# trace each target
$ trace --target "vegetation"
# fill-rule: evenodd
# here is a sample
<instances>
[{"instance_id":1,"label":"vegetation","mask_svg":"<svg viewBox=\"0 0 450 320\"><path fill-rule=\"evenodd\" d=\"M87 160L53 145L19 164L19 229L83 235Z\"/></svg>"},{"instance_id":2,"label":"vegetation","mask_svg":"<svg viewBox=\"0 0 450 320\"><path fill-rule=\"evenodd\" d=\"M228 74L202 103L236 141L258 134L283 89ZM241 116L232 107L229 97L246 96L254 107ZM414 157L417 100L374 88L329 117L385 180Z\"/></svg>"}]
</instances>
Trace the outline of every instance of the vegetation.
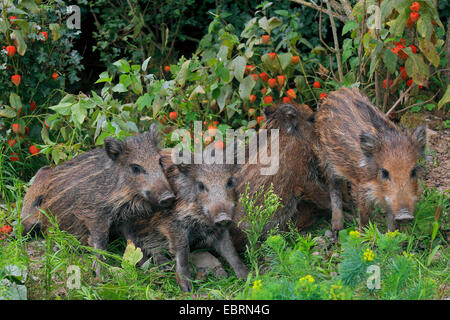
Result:
<instances>
[{"instance_id":1,"label":"vegetation","mask_svg":"<svg viewBox=\"0 0 450 320\"><path fill-rule=\"evenodd\" d=\"M146 130L152 122L159 121L165 146L172 146L171 134L177 127L192 130L194 121L202 121L205 129L217 130L259 128L264 121L263 108L279 101L306 103L314 110L327 93L343 86L360 88L394 121L403 123L411 115L424 119L430 116L440 119L436 130L448 130L450 105L448 3L431 0L362 1L337 1L321 6L309 1L185 1L80 1L83 17L94 16L95 23L90 33L67 27L66 1L14 1L1 1L0 42L0 234L0 298L57 299L156 299L160 298L217 299L439 299L449 296L448 261L449 191L425 188L418 203L415 224L397 233L385 233L384 220L373 214L374 223L362 232L356 233L356 221L348 222L338 244L331 244L324 235L330 227L329 218L320 218L310 230L282 232L274 230L264 242L259 234L266 221L279 205L279 198L269 190L257 192L256 197L264 197L264 207L255 207L251 194L242 195L243 206L254 224L248 234L250 244L244 258L252 271L245 282L235 278L217 279L210 275L205 281L195 280L193 293L183 294L175 282L174 268L165 273L149 262L138 267L139 249L118 239L105 251L108 281L95 281L91 265L98 253L54 225L42 239L22 238L19 212L31 177L44 165L59 164L102 143L107 136L122 137ZM96 81L79 93L81 79L89 74L83 64L88 56L77 45L83 37L91 39L90 45L103 64ZM81 277L80 288L69 290L72 272L69 266L78 266ZM372 283L374 273L380 271L380 289L368 289L368 280ZM205 138L204 145L214 142Z\"/></svg>"}]
</instances>

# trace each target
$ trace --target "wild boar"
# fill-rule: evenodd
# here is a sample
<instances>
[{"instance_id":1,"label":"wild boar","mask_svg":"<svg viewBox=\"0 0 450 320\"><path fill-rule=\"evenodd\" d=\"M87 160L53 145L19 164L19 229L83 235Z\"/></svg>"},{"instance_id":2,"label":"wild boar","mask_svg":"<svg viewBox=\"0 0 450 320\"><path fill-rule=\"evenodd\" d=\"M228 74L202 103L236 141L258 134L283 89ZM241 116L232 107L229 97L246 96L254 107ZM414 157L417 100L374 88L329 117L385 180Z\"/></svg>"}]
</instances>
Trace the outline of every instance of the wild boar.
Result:
<instances>
[{"instance_id":1,"label":"wild boar","mask_svg":"<svg viewBox=\"0 0 450 320\"><path fill-rule=\"evenodd\" d=\"M263 185L266 193L272 183L277 195L281 197L282 206L276 212L270 222L265 228L266 232L277 225L282 230L286 230L288 221L293 220L298 227L305 228L313 224L317 211L330 209L329 195L325 179L319 167L319 162L315 152L317 141L314 128L313 112L307 105L285 103L273 106L269 106L264 109L266 121L262 128L267 130L269 136L272 129L279 129L279 169L274 175L264 175L260 174L261 163L252 164L248 160L236 174L236 190L238 194L243 194L248 183L250 192L256 192ZM237 207L233 225L230 230L235 245L238 250L243 250L247 241L246 234L241 230L248 227L243 223L237 225L245 214L240 203ZM252 138L261 141L261 131ZM267 147L259 145L260 150ZM251 153L248 157L256 157ZM249 145L253 144L251 139Z\"/></svg>"},{"instance_id":2,"label":"wild boar","mask_svg":"<svg viewBox=\"0 0 450 320\"><path fill-rule=\"evenodd\" d=\"M332 229L335 236L343 227L343 218L340 186L342 181L350 181L352 194L358 208L360 228L364 226L368 221L371 203L376 203L386 209L387 215L388 227L391 231L398 227L398 223L412 220L418 191L418 160L424 153L426 141L426 132L425 127L421 126L412 131L403 131L392 122L379 110L357 89L342 88L328 95L316 113L315 120L316 133L319 139L319 157L329 185L332 208Z\"/></svg>"},{"instance_id":3,"label":"wild boar","mask_svg":"<svg viewBox=\"0 0 450 320\"><path fill-rule=\"evenodd\" d=\"M39 208L54 216L60 228L77 236L83 242L95 248L106 250L110 228L113 223L121 223L144 216L151 215L154 211L172 205L175 200L175 196L163 171L159 143L159 137L156 125L152 124L148 132L126 138L123 142L114 138L105 138L105 148L97 148L76 157L71 160L53 168L46 167L41 169L36 176L25 197L21 217L24 227L24 233L29 232L34 226L41 227L44 232L47 227L48 221Z\"/></svg>"},{"instance_id":4,"label":"wild boar","mask_svg":"<svg viewBox=\"0 0 450 320\"><path fill-rule=\"evenodd\" d=\"M234 178L235 166L224 164L186 164L174 165L169 156L164 157L167 175L170 183L176 195L176 203L175 208L155 213L153 217L136 220L131 226L131 231L125 236L141 248L146 256L153 256L157 264L161 264L167 261L163 251L167 250L175 256L177 281L184 292L192 290L188 260L191 249L212 247L229 263L239 278L246 278L249 270L241 261L232 243L228 230L233 218L236 198Z\"/></svg>"}]
</instances>

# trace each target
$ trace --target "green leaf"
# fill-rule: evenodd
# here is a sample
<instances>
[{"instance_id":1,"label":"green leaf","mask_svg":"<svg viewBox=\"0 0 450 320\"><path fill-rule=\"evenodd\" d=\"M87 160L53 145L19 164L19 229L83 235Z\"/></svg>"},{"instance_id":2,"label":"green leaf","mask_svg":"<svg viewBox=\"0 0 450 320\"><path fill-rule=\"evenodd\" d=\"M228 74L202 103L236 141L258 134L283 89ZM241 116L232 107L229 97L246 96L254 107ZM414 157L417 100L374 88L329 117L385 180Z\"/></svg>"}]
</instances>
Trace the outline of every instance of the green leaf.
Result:
<instances>
[{"instance_id":1,"label":"green leaf","mask_svg":"<svg viewBox=\"0 0 450 320\"><path fill-rule=\"evenodd\" d=\"M419 38L419 48L424 56L433 64L433 66L437 68L439 66L440 60L439 54L438 54L435 46L429 41L423 38Z\"/></svg>"},{"instance_id":2,"label":"green leaf","mask_svg":"<svg viewBox=\"0 0 450 320\"><path fill-rule=\"evenodd\" d=\"M112 79L112 76L110 77L107 71L102 72L99 76L99 79L95 82L96 84L99 83L106 82L111 83Z\"/></svg>"},{"instance_id":3,"label":"green leaf","mask_svg":"<svg viewBox=\"0 0 450 320\"><path fill-rule=\"evenodd\" d=\"M150 62L151 57L149 57L142 63L141 67L142 71L146 71L148 66L149 60Z\"/></svg>"},{"instance_id":4,"label":"green leaf","mask_svg":"<svg viewBox=\"0 0 450 320\"><path fill-rule=\"evenodd\" d=\"M81 103L76 103L71 106L72 115L72 119L77 123L80 125L83 123L87 115L87 111L86 109L82 107Z\"/></svg>"},{"instance_id":5,"label":"green leaf","mask_svg":"<svg viewBox=\"0 0 450 320\"><path fill-rule=\"evenodd\" d=\"M386 67L390 73L394 73L396 71L397 61L398 57L388 48L387 48L384 53L383 58L383 62Z\"/></svg>"},{"instance_id":6,"label":"green leaf","mask_svg":"<svg viewBox=\"0 0 450 320\"><path fill-rule=\"evenodd\" d=\"M141 110L145 107L150 107L152 103L153 99L154 98L147 93L142 96L139 97L136 102L139 111L143 111Z\"/></svg>"},{"instance_id":7,"label":"green leaf","mask_svg":"<svg viewBox=\"0 0 450 320\"><path fill-rule=\"evenodd\" d=\"M218 76L222 81L226 83L229 81L230 81L230 71L222 63L218 65L215 71L216 76Z\"/></svg>"},{"instance_id":8,"label":"green leaf","mask_svg":"<svg viewBox=\"0 0 450 320\"><path fill-rule=\"evenodd\" d=\"M283 71L291 64L292 56L293 55L289 52L285 53L283 53L279 54L280 64L281 62L281 67Z\"/></svg>"},{"instance_id":9,"label":"green leaf","mask_svg":"<svg viewBox=\"0 0 450 320\"><path fill-rule=\"evenodd\" d=\"M45 127L47 126L42 126L41 133L41 137L44 143L48 145L54 145L54 143L50 140L47 128Z\"/></svg>"},{"instance_id":10,"label":"green leaf","mask_svg":"<svg viewBox=\"0 0 450 320\"><path fill-rule=\"evenodd\" d=\"M5 107L0 109L0 117L11 118L13 118L17 116L17 114L16 110L12 109L11 107L5 106Z\"/></svg>"},{"instance_id":11,"label":"green leaf","mask_svg":"<svg viewBox=\"0 0 450 320\"><path fill-rule=\"evenodd\" d=\"M61 102L57 105L49 107L49 109L53 110L59 114L66 116L71 114L71 106L75 103L71 102Z\"/></svg>"},{"instance_id":12,"label":"green leaf","mask_svg":"<svg viewBox=\"0 0 450 320\"><path fill-rule=\"evenodd\" d=\"M431 265L432 260L436 254L440 247L440 245L437 245L432 251L428 257L426 265L427 267Z\"/></svg>"},{"instance_id":13,"label":"green leaf","mask_svg":"<svg viewBox=\"0 0 450 320\"><path fill-rule=\"evenodd\" d=\"M19 110L22 108L22 104L21 99L18 95L12 92L10 94L10 99L9 97L11 107L18 111Z\"/></svg>"},{"instance_id":14,"label":"green leaf","mask_svg":"<svg viewBox=\"0 0 450 320\"><path fill-rule=\"evenodd\" d=\"M11 33L11 38L16 40L17 42L17 51L19 55L24 56L25 52L26 52L27 46L24 40L20 31L18 30L13 30L12 35Z\"/></svg>"},{"instance_id":15,"label":"green leaf","mask_svg":"<svg viewBox=\"0 0 450 320\"><path fill-rule=\"evenodd\" d=\"M239 86L239 94L242 100L243 99L244 101L248 100L251 93L256 83L256 81L250 76L248 76L241 81L241 82Z\"/></svg>"},{"instance_id":16,"label":"green leaf","mask_svg":"<svg viewBox=\"0 0 450 320\"><path fill-rule=\"evenodd\" d=\"M116 85L112 88L113 92L117 92L122 93L122 92L126 92L129 90L121 83L120 83Z\"/></svg>"},{"instance_id":17,"label":"green leaf","mask_svg":"<svg viewBox=\"0 0 450 320\"><path fill-rule=\"evenodd\" d=\"M49 25L50 30L52 31L53 40L56 41L61 38L60 24L53 23Z\"/></svg>"},{"instance_id":18,"label":"green leaf","mask_svg":"<svg viewBox=\"0 0 450 320\"><path fill-rule=\"evenodd\" d=\"M198 85L192 92L189 97L188 100L190 101L199 94L205 94L205 91L201 85Z\"/></svg>"},{"instance_id":19,"label":"green leaf","mask_svg":"<svg viewBox=\"0 0 450 320\"><path fill-rule=\"evenodd\" d=\"M342 35L345 35L347 32L355 30L357 27L358 29L358 23L356 21L352 20L348 20L345 24L342 31Z\"/></svg>"},{"instance_id":20,"label":"green leaf","mask_svg":"<svg viewBox=\"0 0 450 320\"><path fill-rule=\"evenodd\" d=\"M127 240L127 246L124 253L122 267L125 268L125 266L124 262L134 267L143 257L143 253L139 247L137 248L131 240Z\"/></svg>"},{"instance_id":21,"label":"green leaf","mask_svg":"<svg viewBox=\"0 0 450 320\"><path fill-rule=\"evenodd\" d=\"M121 73L128 73L130 71L130 67L129 63L125 60L123 59L121 59L117 61L112 64L117 67Z\"/></svg>"},{"instance_id":22,"label":"green leaf","mask_svg":"<svg viewBox=\"0 0 450 320\"><path fill-rule=\"evenodd\" d=\"M181 87L184 87L186 79L188 74L188 70L191 60L186 60L182 65L175 79L178 84L180 84Z\"/></svg>"},{"instance_id":23,"label":"green leaf","mask_svg":"<svg viewBox=\"0 0 450 320\"><path fill-rule=\"evenodd\" d=\"M232 63L234 74L237 80L240 82L244 79L243 78L245 71L246 64L246 60L245 58L241 56L237 56L233 61Z\"/></svg>"},{"instance_id":24,"label":"green leaf","mask_svg":"<svg viewBox=\"0 0 450 320\"><path fill-rule=\"evenodd\" d=\"M428 66L424 63L422 55L417 54L409 53L408 58L405 63L405 68L408 75L412 77L413 81L417 84L427 86L429 75L429 70Z\"/></svg>"},{"instance_id":25,"label":"green leaf","mask_svg":"<svg viewBox=\"0 0 450 320\"><path fill-rule=\"evenodd\" d=\"M438 109L440 109L445 105L449 103L450 103L450 85L448 85L445 93L441 100L438 103Z\"/></svg>"}]
</instances>

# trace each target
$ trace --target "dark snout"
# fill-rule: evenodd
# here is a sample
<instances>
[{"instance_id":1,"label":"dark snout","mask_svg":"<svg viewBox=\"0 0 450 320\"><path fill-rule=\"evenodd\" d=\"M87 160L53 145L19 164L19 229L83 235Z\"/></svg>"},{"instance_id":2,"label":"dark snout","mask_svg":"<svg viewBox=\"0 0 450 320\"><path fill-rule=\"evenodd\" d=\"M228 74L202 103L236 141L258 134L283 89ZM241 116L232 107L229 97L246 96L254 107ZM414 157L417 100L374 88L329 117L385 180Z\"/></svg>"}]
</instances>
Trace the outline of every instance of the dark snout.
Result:
<instances>
[{"instance_id":1,"label":"dark snout","mask_svg":"<svg viewBox=\"0 0 450 320\"><path fill-rule=\"evenodd\" d=\"M216 217L214 220L215 227L216 226L221 228L225 228L227 227L231 224L232 220L230 216L226 213L224 212L220 212Z\"/></svg>"},{"instance_id":2,"label":"dark snout","mask_svg":"<svg viewBox=\"0 0 450 320\"><path fill-rule=\"evenodd\" d=\"M167 207L172 206L175 201L176 198L172 191L164 191L166 192L162 193L159 199L159 205L162 207Z\"/></svg>"},{"instance_id":3,"label":"dark snout","mask_svg":"<svg viewBox=\"0 0 450 320\"><path fill-rule=\"evenodd\" d=\"M414 218L413 214L411 213L409 209L405 208L403 208L397 213L395 217L395 221L399 223L406 223L412 221Z\"/></svg>"},{"instance_id":4,"label":"dark snout","mask_svg":"<svg viewBox=\"0 0 450 320\"><path fill-rule=\"evenodd\" d=\"M174 204L176 198L174 194L171 190L165 189L167 190L161 191L163 192L156 190L146 191L144 192L144 196L148 202L149 201L153 206L164 208L165 208L169 207Z\"/></svg>"}]
</instances>

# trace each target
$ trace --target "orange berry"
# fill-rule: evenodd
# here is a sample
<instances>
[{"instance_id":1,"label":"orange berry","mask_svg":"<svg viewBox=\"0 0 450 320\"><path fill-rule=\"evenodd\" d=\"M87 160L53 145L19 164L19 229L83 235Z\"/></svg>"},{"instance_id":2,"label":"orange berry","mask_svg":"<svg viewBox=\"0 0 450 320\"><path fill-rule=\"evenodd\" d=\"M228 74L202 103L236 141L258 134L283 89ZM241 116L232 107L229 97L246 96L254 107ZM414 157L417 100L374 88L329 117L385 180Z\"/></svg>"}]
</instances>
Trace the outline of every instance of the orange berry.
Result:
<instances>
[{"instance_id":1,"label":"orange berry","mask_svg":"<svg viewBox=\"0 0 450 320\"><path fill-rule=\"evenodd\" d=\"M17 143L17 139L9 139L7 143L8 143L9 147L11 147L11 148Z\"/></svg>"},{"instance_id":2,"label":"orange berry","mask_svg":"<svg viewBox=\"0 0 450 320\"><path fill-rule=\"evenodd\" d=\"M10 46L12 45L5 47L6 52L7 50L7 54L9 57L13 57L16 52L16 47L14 46Z\"/></svg>"},{"instance_id":3,"label":"orange berry","mask_svg":"<svg viewBox=\"0 0 450 320\"><path fill-rule=\"evenodd\" d=\"M276 79L272 78L271 77L268 81L268 84L270 88L274 88L275 87L277 83Z\"/></svg>"},{"instance_id":4,"label":"orange berry","mask_svg":"<svg viewBox=\"0 0 450 320\"><path fill-rule=\"evenodd\" d=\"M319 96L320 99L325 99L327 97L327 93L321 93Z\"/></svg>"},{"instance_id":5,"label":"orange berry","mask_svg":"<svg viewBox=\"0 0 450 320\"><path fill-rule=\"evenodd\" d=\"M218 141L214 143L214 148L218 150L223 149L224 149L225 146L223 141Z\"/></svg>"},{"instance_id":6,"label":"orange berry","mask_svg":"<svg viewBox=\"0 0 450 320\"><path fill-rule=\"evenodd\" d=\"M263 100L265 104L272 104L273 102L273 98L270 96L265 96Z\"/></svg>"},{"instance_id":7,"label":"orange berry","mask_svg":"<svg viewBox=\"0 0 450 320\"><path fill-rule=\"evenodd\" d=\"M255 80L253 81L258 81L258 77L259 79L258 74L251 74L251 77Z\"/></svg>"},{"instance_id":8,"label":"orange berry","mask_svg":"<svg viewBox=\"0 0 450 320\"><path fill-rule=\"evenodd\" d=\"M270 42L270 35L263 35L262 38L262 42L265 44L269 44Z\"/></svg>"},{"instance_id":9,"label":"orange berry","mask_svg":"<svg viewBox=\"0 0 450 320\"><path fill-rule=\"evenodd\" d=\"M290 89L286 91L286 94L289 98L294 99L296 98L296 94L294 90L292 89Z\"/></svg>"},{"instance_id":10,"label":"orange berry","mask_svg":"<svg viewBox=\"0 0 450 320\"><path fill-rule=\"evenodd\" d=\"M274 61L276 57L276 53L272 52L268 53L268 56L271 61Z\"/></svg>"},{"instance_id":11,"label":"orange berry","mask_svg":"<svg viewBox=\"0 0 450 320\"><path fill-rule=\"evenodd\" d=\"M21 128L20 124L16 123L15 123L13 124L12 125L12 131L17 134L20 134L21 132Z\"/></svg>"},{"instance_id":12,"label":"orange berry","mask_svg":"<svg viewBox=\"0 0 450 320\"><path fill-rule=\"evenodd\" d=\"M174 111L169 113L169 117L172 121L176 121L177 117L177 112Z\"/></svg>"},{"instance_id":13,"label":"orange berry","mask_svg":"<svg viewBox=\"0 0 450 320\"><path fill-rule=\"evenodd\" d=\"M408 76L406 72L405 66L404 68L403 65L400 69L400 77L405 81L407 80Z\"/></svg>"},{"instance_id":14,"label":"orange berry","mask_svg":"<svg viewBox=\"0 0 450 320\"><path fill-rule=\"evenodd\" d=\"M296 65L300 62L300 60L299 56L294 56L291 58L291 62Z\"/></svg>"},{"instance_id":15,"label":"orange berry","mask_svg":"<svg viewBox=\"0 0 450 320\"><path fill-rule=\"evenodd\" d=\"M290 97L283 97L282 99L283 103L291 103L292 101Z\"/></svg>"},{"instance_id":16,"label":"orange berry","mask_svg":"<svg viewBox=\"0 0 450 320\"><path fill-rule=\"evenodd\" d=\"M32 145L29 148L29 152L34 156L36 156L39 152L40 151L36 146Z\"/></svg>"},{"instance_id":17,"label":"orange berry","mask_svg":"<svg viewBox=\"0 0 450 320\"><path fill-rule=\"evenodd\" d=\"M418 12L420 9L420 4L417 2L413 2L411 6L410 7L411 11L416 12Z\"/></svg>"},{"instance_id":18,"label":"orange berry","mask_svg":"<svg viewBox=\"0 0 450 320\"><path fill-rule=\"evenodd\" d=\"M171 66L167 65L164 67L164 71L167 73L171 72L170 71L170 67Z\"/></svg>"},{"instance_id":19,"label":"orange berry","mask_svg":"<svg viewBox=\"0 0 450 320\"><path fill-rule=\"evenodd\" d=\"M210 136L214 136L215 135L217 131L216 126L212 125L211 124L208 128L208 133Z\"/></svg>"},{"instance_id":20,"label":"orange berry","mask_svg":"<svg viewBox=\"0 0 450 320\"><path fill-rule=\"evenodd\" d=\"M12 153L10 154L11 158L10 156L10 161L15 162L13 161L18 161L19 159L18 154L16 153Z\"/></svg>"},{"instance_id":21,"label":"orange berry","mask_svg":"<svg viewBox=\"0 0 450 320\"><path fill-rule=\"evenodd\" d=\"M261 125L261 122L263 122L265 118L263 117L265 116L259 116L258 115L257 120L258 125Z\"/></svg>"},{"instance_id":22,"label":"orange berry","mask_svg":"<svg viewBox=\"0 0 450 320\"><path fill-rule=\"evenodd\" d=\"M418 12L411 12L409 17L414 24L418 19L419 17L420 16Z\"/></svg>"},{"instance_id":23,"label":"orange berry","mask_svg":"<svg viewBox=\"0 0 450 320\"><path fill-rule=\"evenodd\" d=\"M281 75L277 76L277 81L279 86L282 87L285 82L286 78L284 75Z\"/></svg>"},{"instance_id":24,"label":"orange berry","mask_svg":"<svg viewBox=\"0 0 450 320\"><path fill-rule=\"evenodd\" d=\"M266 93L267 89L263 87L261 90L261 92L264 96Z\"/></svg>"},{"instance_id":25,"label":"orange berry","mask_svg":"<svg viewBox=\"0 0 450 320\"><path fill-rule=\"evenodd\" d=\"M16 74L12 76L11 77L11 81L12 81L14 85L18 86L20 84L21 80L21 76Z\"/></svg>"},{"instance_id":26,"label":"orange berry","mask_svg":"<svg viewBox=\"0 0 450 320\"><path fill-rule=\"evenodd\" d=\"M52 78L56 81L58 77L58 75L55 71L52 75Z\"/></svg>"},{"instance_id":27,"label":"orange berry","mask_svg":"<svg viewBox=\"0 0 450 320\"><path fill-rule=\"evenodd\" d=\"M316 88L321 88L321 85L319 81L315 81L313 84L313 87Z\"/></svg>"},{"instance_id":28,"label":"orange berry","mask_svg":"<svg viewBox=\"0 0 450 320\"><path fill-rule=\"evenodd\" d=\"M267 73L263 72L261 73L259 74L261 75L259 75L263 82L264 80L264 82L268 81L268 77Z\"/></svg>"},{"instance_id":29,"label":"orange berry","mask_svg":"<svg viewBox=\"0 0 450 320\"><path fill-rule=\"evenodd\" d=\"M252 103L256 101L256 96L252 94L249 96L249 101Z\"/></svg>"}]
</instances>

